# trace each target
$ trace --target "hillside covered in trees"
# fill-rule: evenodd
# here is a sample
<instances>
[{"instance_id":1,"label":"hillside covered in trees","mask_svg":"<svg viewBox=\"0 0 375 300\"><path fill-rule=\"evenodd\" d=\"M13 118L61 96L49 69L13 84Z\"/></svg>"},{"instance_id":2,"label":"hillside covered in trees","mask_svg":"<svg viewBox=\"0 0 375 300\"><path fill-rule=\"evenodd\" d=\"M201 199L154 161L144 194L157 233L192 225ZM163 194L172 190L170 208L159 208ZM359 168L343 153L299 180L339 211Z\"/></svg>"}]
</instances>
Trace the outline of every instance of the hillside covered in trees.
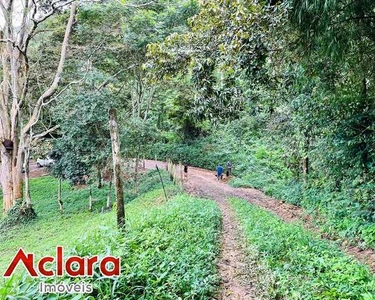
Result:
<instances>
[{"instance_id":1,"label":"hillside covered in trees","mask_svg":"<svg viewBox=\"0 0 375 300\"><path fill-rule=\"evenodd\" d=\"M121 258L121 276L104 277L97 268L94 276L32 278L19 266L11 278L0 279L0 299L375 299L375 86L375 2L370 0L233 0L182 0L58 1L1 0L0 25L0 142L0 177L3 215L0 219L0 273L4 273L18 248L35 253L37 259L53 254L58 245L62 245L69 255L104 257L109 254ZM93 289L88 293L40 293L41 284L89 284ZM218 166L229 172L221 178Z\"/></svg>"}]
</instances>

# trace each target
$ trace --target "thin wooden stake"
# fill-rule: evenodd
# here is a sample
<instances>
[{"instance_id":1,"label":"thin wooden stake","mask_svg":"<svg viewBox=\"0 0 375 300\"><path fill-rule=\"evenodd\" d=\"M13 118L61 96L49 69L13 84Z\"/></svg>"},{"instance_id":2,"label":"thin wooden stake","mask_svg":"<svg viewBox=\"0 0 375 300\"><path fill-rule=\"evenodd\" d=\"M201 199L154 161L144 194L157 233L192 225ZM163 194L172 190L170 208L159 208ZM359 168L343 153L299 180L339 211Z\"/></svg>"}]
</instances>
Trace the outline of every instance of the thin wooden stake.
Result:
<instances>
[{"instance_id":1,"label":"thin wooden stake","mask_svg":"<svg viewBox=\"0 0 375 300\"><path fill-rule=\"evenodd\" d=\"M112 178L110 178L109 186L109 190L107 196L107 201L106 208L109 209L110 209L110 202L111 194L112 182Z\"/></svg>"},{"instance_id":2,"label":"thin wooden stake","mask_svg":"<svg viewBox=\"0 0 375 300\"><path fill-rule=\"evenodd\" d=\"M168 201L168 200L166 192L164 185L164 183L159 169L157 165L156 164L156 168L158 172L160 179L160 180L162 184L162 186L164 193L166 201Z\"/></svg>"},{"instance_id":3,"label":"thin wooden stake","mask_svg":"<svg viewBox=\"0 0 375 300\"><path fill-rule=\"evenodd\" d=\"M58 200L59 208L61 213L63 212L63 208L62 193L62 179L60 178L58 178Z\"/></svg>"},{"instance_id":4,"label":"thin wooden stake","mask_svg":"<svg viewBox=\"0 0 375 300\"><path fill-rule=\"evenodd\" d=\"M89 210L92 211L93 202L92 199L92 188L90 184L89 195Z\"/></svg>"}]
</instances>

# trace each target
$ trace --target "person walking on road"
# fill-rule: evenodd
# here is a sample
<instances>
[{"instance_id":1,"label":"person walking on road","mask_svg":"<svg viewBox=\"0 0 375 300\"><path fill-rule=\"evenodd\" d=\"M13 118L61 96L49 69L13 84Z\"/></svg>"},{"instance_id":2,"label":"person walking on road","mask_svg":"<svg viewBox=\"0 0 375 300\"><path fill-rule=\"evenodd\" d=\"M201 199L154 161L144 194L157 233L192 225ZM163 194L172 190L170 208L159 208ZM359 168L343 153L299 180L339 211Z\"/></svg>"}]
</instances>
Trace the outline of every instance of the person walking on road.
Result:
<instances>
[{"instance_id":1,"label":"person walking on road","mask_svg":"<svg viewBox=\"0 0 375 300\"><path fill-rule=\"evenodd\" d=\"M226 165L227 170L226 173L228 179L230 175L231 175L232 171L232 165L230 161L228 161Z\"/></svg>"},{"instance_id":2,"label":"person walking on road","mask_svg":"<svg viewBox=\"0 0 375 300\"><path fill-rule=\"evenodd\" d=\"M223 167L219 164L216 169L217 176L218 180L221 180L223 176Z\"/></svg>"},{"instance_id":3,"label":"person walking on road","mask_svg":"<svg viewBox=\"0 0 375 300\"><path fill-rule=\"evenodd\" d=\"M184 179L188 180L188 165L185 163L183 167L184 173Z\"/></svg>"}]
</instances>

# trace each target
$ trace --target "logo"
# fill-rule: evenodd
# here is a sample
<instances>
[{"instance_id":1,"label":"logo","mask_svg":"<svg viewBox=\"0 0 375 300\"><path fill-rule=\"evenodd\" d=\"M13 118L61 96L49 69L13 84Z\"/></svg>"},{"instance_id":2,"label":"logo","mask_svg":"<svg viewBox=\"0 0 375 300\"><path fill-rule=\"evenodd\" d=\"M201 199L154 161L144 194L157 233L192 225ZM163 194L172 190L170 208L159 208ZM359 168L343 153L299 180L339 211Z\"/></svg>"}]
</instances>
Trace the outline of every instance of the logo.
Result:
<instances>
[{"instance_id":1,"label":"logo","mask_svg":"<svg viewBox=\"0 0 375 300\"><path fill-rule=\"evenodd\" d=\"M20 248L10 263L4 274L4 277L10 277L14 272L18 264L22 264L31 277L37 277L41 276L46 277L60 277L66 275L70 277L89 277L93 276L95 268L98 266L101 274L105 277L119 276L121 272L121 259L113 256L106 256L100 259L97 255L90 257L71 256L64 258L63 247L57 245L56 249L56 253L55 257L49 256L42 257L38 262L35 261L33 253L28 253L26 254L22 248Z\"/></svg>"}]
</instances>

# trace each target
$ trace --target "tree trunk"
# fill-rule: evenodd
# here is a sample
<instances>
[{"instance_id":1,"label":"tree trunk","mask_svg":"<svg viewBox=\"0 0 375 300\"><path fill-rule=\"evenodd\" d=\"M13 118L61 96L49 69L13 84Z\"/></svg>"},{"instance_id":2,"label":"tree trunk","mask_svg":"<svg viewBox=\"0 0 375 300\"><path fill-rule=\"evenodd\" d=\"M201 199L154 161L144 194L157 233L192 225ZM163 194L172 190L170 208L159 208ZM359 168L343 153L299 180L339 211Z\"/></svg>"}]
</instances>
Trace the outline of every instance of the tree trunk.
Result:
<instances>
[{"instance_id":1,"label":"tree trunk","mask_svg":"<svg viewBox=\"0 0 375 300\"><path fill-rule=\"evenodd\" d=\"M115 109L111 109L109 112L109 123L112 148L112 153L114 177L114 182L116 198L117 206L117 225L121 230L125 224L125 213L124 200L123 183L121 173L121 157L120 148L119 131L117 117L117 113Z\"/></svg>"},{"instance_id":2,"label":"tree trunk","mask_svg":"<svg viewBox=\"0 0 375 300\"><path fill-rule=\"evenodd\" d=\"M32 205L31 204L30 185L29 167L30 155L30 147L28 143L26 148L25 146L24 170L25 178L24 177L25 185L25 199L26 205L28 209L31 209ZM28 140L29 143L31 138L31 137L29 137Z\"/></svg>"},{"instance_id":3,"label":"tree trunk","mask_svg":"<svg viewBox=\"0 0 375 300\"><path fill-rule=\"evenodd\" d=\"M28 134L24 134L26 135L21 135L18 146L16 141L13 156L12 168L13 186L13 196L14 200L22 199L23 197L23 179L22 172L25 154L25 149L30 147L29 143L30 141L30 135Z\"/></svg>"},{"instance_id":4,"label":"tree trunk","mask_svg":"<svg viewBox=\"0 0 375 300\"><path fill-rule=\"evenodd\" d=\"M23 175L22 175L23 157L24 152L23 145L19 148L16 142L12 141L13 143L13 149L9 150L2 145L1 154L1 169L0 180L2 188L3 194L3 210L4 216L9 209L13 207L15 200L23 198Z\"/></svg>"},{"instance_id":5,"label":"tree trunk","mask_svg":"<svg viewBox=\"0 0 375 300\"><path fill-rule=\"evenodd\" d=\"M101 168L99 167L97 167L97 186L99 189L102 188L102 175Z\"/></svg>"},{"instance_id":6,"label":"tree trunk","mask_svg":"<svg viewBox=\"0 0 375 300\"><path fill-rule=\"evenodd\" d=\"M109 184L109 188L107 196L107 201L106 208L109 209L110 209L110 205L111 201L110 202L111 197L112 183L112 178L110 178Z\"/></svg>"},{"instance_id":7,"label":"tree trunk","mask_svg":"<svg viewBox=\"0 0 375 300\"><path fill-rule=\"evenodd\" d=\"M4 214L12 207L14 203L13 192L12 166L12 157L5 149L1 151L1 179L3 198L3 208Z\"/></svg>"},{"instance_id":8,"label":"tree trunk","mask_svg":"<svg viewBox=\"0 0 375 300\"><path fill-rule=\"evenodd\" d=\"M136 194L138 191L138 181L139 165L139 154L136 155L135 163L135 167L134 170L135 168L134 179L134 188Z\"/></svg>"},{"instance_id":9,"label":"tree trunk","mask_svg":"<svg viewBox=\"0 0 375 300\"><path fill-rule=\"evenodd\" d=\"M307 156L303 158L303 174L305 178L308 176L309 172L309 160L308 156Z\"/></svg>"},{"instance_id":10,"label":"tree trunk","mask_svg":"<svg viewBox=\"0 0 375 300\"><path fill-rule=\"evenodd\" d=\"M0 178L3 194L3 203L4 215L14 205L15 200L23 198L23 180L22 169L25 151L28 146L27 139L32 128L39 120L41 109L57 90L59 85L66 57L69 38L74 22L77 9L77 3L73 2L62 45L59 63L52 83L31 107L31 115L24 126L20 125L21 115L21 109L24 104L28 90L29 73L28 52L28 46L39 24L57 11L57 7L53 7L50 11L44 15L45 11L41 11L35 2L26 1L26 4L19 10L22 5L14 6L15 1L10 1L8 5L2 7L4 26L0 33L0 37L6 40L6 43L0 46L2 81L0 84L0 142L8 141L13 144L12 149L6 149L3 144L0 146L1 166ZM16 29L12 17L15 13L17 9L17 15L22 15L20 27ZM41 18L37 18L38 14Z\"/></svg>"},{"instance_id":11,"label":"tree trunk","mask_svg":"<svg viewBox=\"0 0 375 300\"><path fill-rule=\"evenodd\" d=\"M58 200L59 208L61 213L63 212L63 208L62 193L62 180L60 177L58 180Z\"/></svg>"},{"instance_id":12,"label":"tree trunk","mask_svg":"<svg viewBox=\"0 0 375 300\"><path fill-rule=\"evenodd\" d=\"M92 213L93 208L93 204L92 193L92 188L90 184L89 193L89 209Z\"/></svg>"}]
</instances>

